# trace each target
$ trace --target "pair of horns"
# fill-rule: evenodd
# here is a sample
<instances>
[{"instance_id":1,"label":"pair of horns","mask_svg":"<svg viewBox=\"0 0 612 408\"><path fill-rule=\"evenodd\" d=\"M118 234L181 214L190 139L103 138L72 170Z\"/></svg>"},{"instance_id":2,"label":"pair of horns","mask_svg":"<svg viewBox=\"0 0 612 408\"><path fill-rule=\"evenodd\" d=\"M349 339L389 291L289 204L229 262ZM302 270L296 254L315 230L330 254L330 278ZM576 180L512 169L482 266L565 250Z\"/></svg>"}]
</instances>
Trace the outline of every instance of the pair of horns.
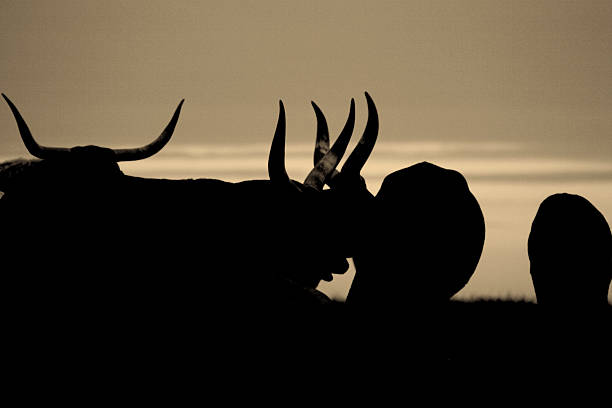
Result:
<instances>
[{"instance_id":1,"label":"pair of horns","mask_svg":"<svg viewBox=\"0 0 612 408\"><path fill-rule=\"evenodd\" d=\"M114 152L116 161L130 161L141 160L150 157L160 151L168 142L172 136L177 123L184 100L181 100L170 121L159 137L152 142L142 147L127 149L110 149ZM6 95L1 94L9 106L16 120L21 137L29 153L38 158L43 159L52 159L63 158L70 153L71 149L67 148L49 147L42 146L37 143L33 137L25 121L16 107Z\"/></svg>"},{"instance_id":2,"label":"pair of horns","mask_svg":"<svg viewBox=\"0 0 612 408\"><path fill-rule=\"evenodd\" d=\"M334 144L329 148L329 132L327 122L324 115L318 106L313 101L312 103L317 119L317 135L314 154L314 167L305 179L303 184L321 191L329 178L338 173L336 169L346 150L354 129L355 117L355 101L351 99L349 115L346 124ZM365 93L368 109L368 120L363 134L358 144L348 158L342 168L342 174L358 176L372 151L377 138L379 125L377 111L374 103L369 94ZM269 177L272 182L283 184L291 184L297 187L288 176L285 166L285 136L286 130L284 105L280 100L280 111L276 129L269 154L268 169Z\"/></svg>"}]
</instances>

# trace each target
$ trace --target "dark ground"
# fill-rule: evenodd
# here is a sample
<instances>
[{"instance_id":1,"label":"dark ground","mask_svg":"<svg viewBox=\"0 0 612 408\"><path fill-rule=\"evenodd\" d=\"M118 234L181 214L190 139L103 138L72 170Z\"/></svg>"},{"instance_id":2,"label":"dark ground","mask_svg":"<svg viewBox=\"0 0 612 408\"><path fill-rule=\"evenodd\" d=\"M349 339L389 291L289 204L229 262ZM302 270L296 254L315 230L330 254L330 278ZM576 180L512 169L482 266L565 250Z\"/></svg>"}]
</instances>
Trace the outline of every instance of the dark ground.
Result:
<instances>
[{"instance_id":1,"label":"dark ground","mask_svg":"<svg viewBox=\"0 0 612 408\"><path fill-rule=\"evenodd\" d=\"M377 399L392 396L409 399L426 392L420 385L436 390L428 398L457 400L459 396L483 395L485 383L494 383L512 393L521 390L522 382L537 387L553 378L566 380L590 378L609 379L612 306L602 311L547 311L530 302L479 300L468 302L455 301L440 307L416 308L412 311L356 310L338 302L307 310L247 310L240 314L224 314L221 308L199 316L189 311L182 316L157 313L153 316L135 314L130 318L74 321L44 313L5 327L5 372L9 374L8 384L22 390L24 401L35 395L51 398L68 395L72 399L83 393L88 400L106 400L119 391L131 396L131 401L162 400L172 405L194 395L208 402L214 394L224 399L250 401L263 397L265 402L278 397L283 406L305 401L329 402L326 395L335 395L338 402L359 401L361 393L374 392ZM504 393L493 398L506 400ZM284 392L292 396L283 400Z\"/></svg>"}]
</instances>

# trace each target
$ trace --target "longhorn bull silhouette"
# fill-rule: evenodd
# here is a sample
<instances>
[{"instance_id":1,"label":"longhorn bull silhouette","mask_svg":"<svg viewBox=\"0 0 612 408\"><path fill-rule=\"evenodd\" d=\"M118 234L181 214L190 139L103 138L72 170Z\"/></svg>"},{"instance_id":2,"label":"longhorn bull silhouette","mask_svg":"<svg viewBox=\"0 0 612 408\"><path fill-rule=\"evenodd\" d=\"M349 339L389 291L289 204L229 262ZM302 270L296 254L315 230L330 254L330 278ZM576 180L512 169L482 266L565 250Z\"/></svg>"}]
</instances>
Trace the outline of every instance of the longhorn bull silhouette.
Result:
<instances>
[{"instance_id":1,"label":"longhorn bull silhouette","mask_svg":"<svg viewBox=\"0 0 612 408\"><path fill-rule=\"evenodd\" d=\"M355 202L336 191L323 189L324 181L335 168L345 152L354 127L354 100L351 101L348 119L336 142L319 159L303 183L290 179L285 169L285 110L281 100L278 120L268 159L269 180L250 180L234 183L213 179L173 180L133 177L122 173L117 162L129 160L140 160L154 155L168 143L176 126L183 102L179 103L171 120L158 138L144 147L133 149L112 149L95 146L63 148L41 146L34 139L25 121L13 103L3 95L15 117L23 141L29 152L40 160L16 160L0 164L0 190L4 192L1 202L5 232L3 246L11 261L25 261L27 269L42 291L69 288L86 298L94 293L120 293L134 299L189 299L191 303L260 304L321 303L329 300L315 289L321 279L331 280L334 273L344 273L348 268L345 251L350 245L338 246L338 250L330 250L326 242L335 228L341 228L350 220L341 213ZM330 207L337 215L330 228L321 227L321 212ZM349 157L356 172L368 160L358 148ZM377 135L367 128L360 143L373 146ZM367 94L370 113L375 106Z\"/></svg>"}]
</instances>

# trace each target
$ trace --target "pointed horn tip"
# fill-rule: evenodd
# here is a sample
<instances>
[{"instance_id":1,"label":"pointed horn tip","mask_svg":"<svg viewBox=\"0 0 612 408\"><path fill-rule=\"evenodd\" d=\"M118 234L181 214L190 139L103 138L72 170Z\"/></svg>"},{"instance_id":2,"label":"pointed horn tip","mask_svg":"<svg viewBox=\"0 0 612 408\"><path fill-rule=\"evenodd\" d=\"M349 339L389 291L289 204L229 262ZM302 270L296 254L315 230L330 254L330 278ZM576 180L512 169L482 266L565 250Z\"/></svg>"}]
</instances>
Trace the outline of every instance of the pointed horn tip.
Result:
<instances>
[{"instance_id":1,"label":"pointed horn tip","mask_svg":"<svg viewBox=\"0 0 612 408\"><path fill-rule=\"evenodd\" d=\"M278 119L279 123L282 122L283 122L284 125L285 119L285 109L282 100L279 100L279 110Z\"/></svg>"},{"instance_id":2,"label":"pointed horn tip","mask_svg":"<svg viewBox=\"0 0 612 408\"><path fill-rule=\"evenodd\" d=\"M352 122L354 126L355 114L355 103L354 98L351 98L350 106L349 111L349 116L347 120L347 124L350 122Z\"/></svg>"},{"instance_id":3,"label":"pointed horn tip","mask_svg":"<svg viewBox=\"0 0 612 408\"><path fill-rule=\"evenodd\" d=\"M377 109L375 104L373 100L367 92L365 94L369 111L373 113L373 114L377 116Z\"/></svg>"},{"instance_id":4,"label":"pointed horn tip","mask_svg":"<svg viewBox=\"0 0 612 408\"><path fill-rule=\"evenodd\" d=\"M282 133L284 134L285 122L285 112L284 105L282 101L283 100L279 100L279 111L278 115L276 132L277 132L282 129Z\"/></svg>"},{"instance_id":5,"label":"pointed horn tip","mask_svg":"<svg viewBox=\"0 0 612 408\"><path fill-rule=\"evenodd\" d=\"M324 119L324 115L322 111L318 105L313 101L311 101L311 105L312 105L314 112L315 110L315 115L320 119Z\"/></svg>"}]
</instances>

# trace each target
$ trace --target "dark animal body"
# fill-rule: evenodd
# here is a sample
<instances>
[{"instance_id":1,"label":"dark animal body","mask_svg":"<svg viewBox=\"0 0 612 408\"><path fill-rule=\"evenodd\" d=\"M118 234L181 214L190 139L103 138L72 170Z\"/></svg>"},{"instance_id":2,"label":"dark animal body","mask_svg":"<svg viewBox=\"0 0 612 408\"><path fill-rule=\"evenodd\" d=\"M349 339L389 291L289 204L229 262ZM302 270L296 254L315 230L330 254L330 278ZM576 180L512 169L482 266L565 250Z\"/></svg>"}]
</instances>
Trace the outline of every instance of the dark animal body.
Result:
<instances>
[{"instance_id":1,"label":"dark animal body","mask_svg":"<svg viewBox=\"0 0 612 408\"><path fill-rule=\"evenodd\" d=\"M19 355L25 367L44 365L46 377L58 376L62 368L140 383L164 384L193 382L196 375L235 375L236 370L250 369L249 375L261 375L261 367L274 368L274 356L284 360L280 374L312 373L313 362L328 352L343 371L335 374L347 380L367 378L372 368L382 368L395 375L398 366L416 370L421 367L456 368L458 373L471 364L491 369L523 366L549 348L548 341L533 345L524 339L546 329L530 304L484 306L452 302L431 306L460 289L472 275L482 251L484 224L480 208L461 174L424 162L389 175L376 197L369 192L350 159L339 173L321 159L331 151L326 143L317 143L314 168L326 168L303 184L288 179L282 165L271 161L271 179L230 183L214 179L180 180L149 179L127 176L119 170L115 153L93 146L73 149L72 154L35 161L16 161L0 164L2 247L8 315L18 320L17 339L28 352ZM320 278L346 269L345 256L353 256L359 272L346 305L331 302L313 289ZM316 305L327 304L320 320L302 318L291 305ZM290 311L277 327L264 325L263 313ZM371 114L364 135L371 142L378 119ZM368 157L371 144L359 144L361 166ZM349 231L335 242L330 238L336 231ZM374 257L387 256L383 266L373 264ZM275 136L272 150L278 150L281 139ZM330 191L319 191L324 182L332 186ZM411 305L416 313L406 313L407 298ZM316 374L329 372L316 366Z\"/></svg>"},{"instance_id":2,"label":"dark animal body","mask_svg":"<svg viewBox=\"0 0 612 408\"><path fill-rule=\"evenodd\" d=\"M91 309L74 306L86 304L107 312L111 307L119 311L133 307L188 310L190 315L215 308L219 316L233 309L245 311L271 307L317 305L331 301L315 288L321 279L331 280L334 273L344 273L348 268L345 252L320 246L329 226L322 222L321 211L347 207L347 199L332 191L322 191L322 181L335 167L345 151L354 127L354 100L346 125L329 153L322 156L304 183L290 180L284 168L285 118L282 105L269 159L270 180L252 180L234 183L211 179L183 180L149 179L127 176L120 171L117 161L142 159L159 151L170 138L178 119L181 104L161 136L145 148L117 150L88 146L69 149L40 147L34 140L15 106L7 99L29 151L43 160L18 160L1 164L0 188L5 194L0 202L3 221L3 252L7 262L23 264L23 271L13 276L31 296L39 304L48 300L54 305L63 303L75 313ZM341 229L341 216L333 224Z\"/></svg>"},{"instance_id":3,"label":"dark animal body","mask_svg":"<svg viewBox=\"0 0 612 408\"><path fill-rule=\"evenodd\" d=\"M351 104L348 121L331 149L321 156L303 184L290 179L284 167L285 117L282 103L268 163L270 180L251 180L235 183L211 179L183 180L148 179L123 175L117 161L142 159L164 147L177 123L180 106L161 136L144 148L120 151L92 146L69 149L38 146L16 108L7 98L28 151L42 160L16 160L0 164L0 214L2 259L6 269L4 286L17 350L30 350L26 360L56 367L87 365L76 369L98 376L117 375L116 370L130 362L142 381L151 380L151 376L194 375L194 368L216 371L259 355L295 355L296 350L309 350L325 342L325 333L317 331L316 321L299 318L302 310L320 317L319 306L335 304L315 288L319 281L347 271L346 250L352 246L345 238L341 246L330 244L334 233L354 220L342 217L343 209L356 204L351 197L323 188L323 181L344 154L354 126L354 100ZM206 363L195 367L190 365L196 355L205 356ZM301 336L278 342L291 334L292 326ZM362 166L367 157L357 160L352 152L354 166ZM364 134L363 138L373 143L372 135ZM53 358L62 355L61 363Z\"/></svg>"}]
</instances>

